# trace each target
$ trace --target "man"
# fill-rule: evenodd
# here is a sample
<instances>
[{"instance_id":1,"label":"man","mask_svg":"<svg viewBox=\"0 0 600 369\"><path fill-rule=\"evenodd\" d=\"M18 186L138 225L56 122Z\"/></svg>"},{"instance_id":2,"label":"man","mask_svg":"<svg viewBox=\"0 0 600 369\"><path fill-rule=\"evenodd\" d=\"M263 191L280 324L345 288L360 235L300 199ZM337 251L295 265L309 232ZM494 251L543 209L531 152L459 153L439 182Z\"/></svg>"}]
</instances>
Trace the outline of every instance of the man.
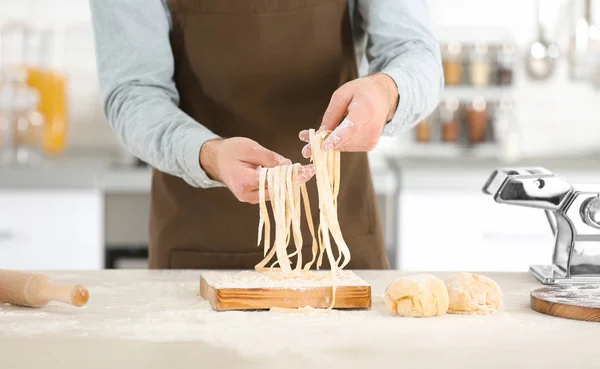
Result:
<instances>
[{"instance_id":1,"label":"man","mask_svg":"<svg viewBox=\"0 0 600 369\"><path fill-rule=\"evenodd\" d=\"M410 129L436 107L443 84L439 46L433 33L425 0L91 0L99 74L105 112L118 140L136 156L153 166L149 264L151 268L250 269L263 258L263 248L256 246L258 219L258 168L298 162L306 164L310 151L306 129L333 130L323 145L325 150L336 149L342 151L341 187L338 199L338 218L352 257L348 269L384 269L388 266L367 156L381 137ZM365 50L371 74L358 79L357 62ZM308 184L313 217L318 220L318 199L314 180ZM304 260L311 260L310 235L305 221L303 225ZM314 175L311 166L303 166L300 180L307 181Z\"/></svg>"}]
</instances>

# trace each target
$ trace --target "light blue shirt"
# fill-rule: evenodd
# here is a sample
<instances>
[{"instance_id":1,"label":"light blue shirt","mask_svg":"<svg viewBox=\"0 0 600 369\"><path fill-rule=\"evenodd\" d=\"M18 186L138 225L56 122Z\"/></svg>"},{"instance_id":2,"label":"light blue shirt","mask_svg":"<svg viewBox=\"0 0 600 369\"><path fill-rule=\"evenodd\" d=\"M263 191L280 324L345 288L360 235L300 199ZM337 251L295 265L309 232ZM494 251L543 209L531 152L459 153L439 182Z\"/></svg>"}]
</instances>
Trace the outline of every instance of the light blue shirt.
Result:
<instances>
[{"instance_id":1,"label":"light blue shirt","mask_svg":"<svg viewBox=\"0 0 600 369\"><path fill-rule=\"evenodd\" d=\"M210 179L202 169L199 162L199 151L203 142L219 137L178 108L179 96L173 79L174 63L169 37L171 22L167 0L90 0L95 37L97 64L105 115L119 142L133 154L160 171L180 177L192 186L207 188L223 185ZM366 55L369 73L382 72L388 74L398 86L399 104L393 118L385 127L384 135L392 135L408 130L433 111L438 104L444 84L439 44L435 37L426 0L349 0L353 34L359 62Z\"/></svg>"}]
</instances>

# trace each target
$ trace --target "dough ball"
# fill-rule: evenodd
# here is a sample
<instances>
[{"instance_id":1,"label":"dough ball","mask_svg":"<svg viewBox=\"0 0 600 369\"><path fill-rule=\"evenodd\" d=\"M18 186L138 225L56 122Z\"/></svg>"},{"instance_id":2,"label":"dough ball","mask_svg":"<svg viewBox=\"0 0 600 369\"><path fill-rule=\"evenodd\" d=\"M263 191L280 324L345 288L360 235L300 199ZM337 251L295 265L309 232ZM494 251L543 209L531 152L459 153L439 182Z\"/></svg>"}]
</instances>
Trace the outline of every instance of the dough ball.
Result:
<instances>
[{"instance_id":1,"label":"dough ball","mask_svg":"<svg viewBox=\"0 0 600 369\"><path fill-rule=\"evenodd\" d=\"M484 276L471 273L458 273L445 280L450 300L448 313L457 314L488 314L494 312L501 311L503 307L502 296L502 292L498 284L493 280Z\"/></svg>"},{"instance_id":2,"label":"dough ball","mask_svg":"<svg viewBox=\"0 0 600 369\"><path fill-rule=\"evenodd\" d=\"M447 289L444 281L432 275L426 274L417 274L402 277L394 281L388 285L385 295L386 305L393 314L405 317L430 317L444 315L448 309L449 298Z\"/></svg>"}]
</instances>

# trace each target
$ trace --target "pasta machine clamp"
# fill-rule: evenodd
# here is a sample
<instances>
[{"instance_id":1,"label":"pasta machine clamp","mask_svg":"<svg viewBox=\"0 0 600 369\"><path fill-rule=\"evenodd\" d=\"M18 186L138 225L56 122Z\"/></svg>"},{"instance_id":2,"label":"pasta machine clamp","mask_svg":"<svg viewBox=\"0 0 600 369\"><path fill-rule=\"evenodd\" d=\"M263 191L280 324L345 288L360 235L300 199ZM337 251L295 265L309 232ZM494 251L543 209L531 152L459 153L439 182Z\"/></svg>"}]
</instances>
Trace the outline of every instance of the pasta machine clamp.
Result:
<instances>
[{"instance_id":1,"label":"pasta machine clamp","mask_svg":"<svg viewBox=\"0 0 600 369\"><path fill-rule=\"evenodd\" d=\"M544 168L537 167L513 168L501 168L494 170L483 187L483 193L492 196L497 203L543 209L550 224L554 237L554 251L551 265L532 265L528 271L544 284L571 284L600 282L600 185L574 185Z\"/></svg>"}]
</instances>

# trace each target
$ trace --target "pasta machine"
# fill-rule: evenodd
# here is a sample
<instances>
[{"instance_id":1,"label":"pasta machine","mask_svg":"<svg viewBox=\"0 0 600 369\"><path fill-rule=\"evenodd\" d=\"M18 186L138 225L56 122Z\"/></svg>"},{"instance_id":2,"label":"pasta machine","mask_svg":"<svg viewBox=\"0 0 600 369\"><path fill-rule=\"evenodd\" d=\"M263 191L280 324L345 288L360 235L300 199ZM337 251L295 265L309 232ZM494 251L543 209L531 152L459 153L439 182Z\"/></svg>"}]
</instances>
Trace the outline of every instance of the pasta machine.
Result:
<instances>
[{"instance_id":1,"label":"pasta machine","mask_svg":"<svg viewBox=\"0 0 600 369\"><path fill-rule=\"evenodd\" d=\"M483 187L483 193L492 196L497 203L536 208L544 210L554 236L554 249L551 265L532 265L528 271L544 284L570 284L600 282L600 185L574 185L544 168L538 167L517 168L502 168L494 170Z\"/></svg>"}]
</instances>

